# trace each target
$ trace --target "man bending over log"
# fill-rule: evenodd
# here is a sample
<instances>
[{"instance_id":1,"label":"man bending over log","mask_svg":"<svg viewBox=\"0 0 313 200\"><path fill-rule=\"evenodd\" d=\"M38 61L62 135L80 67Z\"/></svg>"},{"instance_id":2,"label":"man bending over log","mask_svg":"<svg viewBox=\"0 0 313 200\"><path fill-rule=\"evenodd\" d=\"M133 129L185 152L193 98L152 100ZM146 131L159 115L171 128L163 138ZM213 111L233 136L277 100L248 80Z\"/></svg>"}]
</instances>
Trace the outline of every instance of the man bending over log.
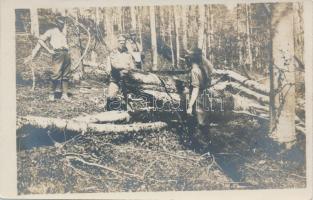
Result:
<instances>
[{"instance_id":1,"label":"man bending over log","mask_svg":"<svg viewBox=\"0 0 313 200\"><path fill-rule=\"evenodd\" d=\"M192 116L192 120L189 124L195 134L200 134L203 136L207 136L209 127L208 126L208 111L205 104L205 91L208 87L210 83L210 69L212 66L208 60L203 61L202 54L202 49L196 48L189 52L188 59L188 65L191 69L190 84L190 98L187 106L187 115Z\"/></svg>"},{"instance_id":2,"label":"man bending over log","mask_svg":"<svg viewBox=\"0 0 313 200\"><path fill-rule=\"evenodd\" d=\"M122 110L120 109L126 110L127 108L127 91L125 85L124 78L128 73L131 69L134 69L134 65L131 54L128 53L125 43L126 39L124 35L120 35L118 38L118 48L114 50L113 51L108 58L108 65L111 71L110 74L110 81L107 93L106 111L117 110ZM126 107L122 107L122 105L117 96L119 89L121 89L124 97Z\"/></svg>"},{"instance_id":3,"label":"man bending over log","mask_svg":"<svg viewBox=\"0 0 313 200\"><path fill-rule=\"evenodd\" d=\"M55 91L58 85L62 85L62 94L61 99L66 101L70 101L68 94L68 89L70 74L70 68L71 60L68 51L69 48L67 42L66 37L65 18L61 16L58 16L55 21L56 27L47 30L44 34L39 37L38 43L33 50L30 58L29 59L33 59L36 55L41 47L47 50L52 56L52 74L50 77L50 87L49 100L54 102L55 98ZM46 41L49 41L50 46L46 44ZM29 62L28 58L25 62Z\"/></svg>"}]
</instances>

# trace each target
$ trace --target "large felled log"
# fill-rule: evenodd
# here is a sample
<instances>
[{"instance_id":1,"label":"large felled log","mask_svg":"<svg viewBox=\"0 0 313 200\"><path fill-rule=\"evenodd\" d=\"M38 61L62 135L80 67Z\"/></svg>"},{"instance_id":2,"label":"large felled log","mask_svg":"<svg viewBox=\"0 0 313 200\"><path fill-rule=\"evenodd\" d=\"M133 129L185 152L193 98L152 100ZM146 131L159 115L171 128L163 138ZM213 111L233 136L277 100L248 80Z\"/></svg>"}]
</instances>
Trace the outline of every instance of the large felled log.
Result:
<instances>
[{"instance_id":1,"label":"large felled log","mask_svg":"<svg viewBox=\"0 0 313 200\"><path fill-rule=\"evenodd\" d=\"M123 122L127 122L130 120L130 116L127 112L123 111L106 111L108 112L103 112L94 114L90 114L82 116L78 116L78 117L72 119L72 120L77 121L79 121L87 123L104 123Z\"/></svg>"},{"instance_id":2,"label":"large felled log","mask_svg":"<svg viewBox=\"0 0 313 200\"><path fill-rule=\"evenodd\" d=\"M189 92L185 85L181 80L175 79L171 76L157 76L156 74L137 71L131 71L125 78L126 87L129 93L135 93L135 98L141 97L145 99L150 102L149 106L158 107L155 109L169 109L169 106L175 109L180 105L183 106L187 104L188 96ZM226 92L221 92L214 90L209 90L208 94L203 94L206 102L209 108L207 109L216 110L221 110L221 107L228 111L233 110L233 100L230 94ZM184 107L180 107L184 110L187 109Z\"/></svg>"},{"instance_id":3,"label":"large felled log","mask_svg":"<svg viewBox=\"0 0 313 200\"><path fill-rule=\"evenodd\" d=\"M266 95L269 95L269 88L268 88L263 85L262 85L255 81L249 79L235 72L228 70L222 70L216 69L218 70L214 70L214 74L219 75L227 76L230 80L231 81L235 81L239 83L252 90L254 90L259 93Z\"/></svg>"},{"instance_id":4,"label":"large felled log","mask_svg":"<svg viewBox=\"0 0 313 200\"><path fill-rule=\"evenodd\" d=\"M226 85L225 90L229 91L233 93L239 94L248 98L251 99L257 100L260 103L264 105L265 104L269 105L269 96L264 95L256 92L238 83L234 82L230 82Z\"/></svg>"},{"instance_id":5,"label":"large felled log","mask_svg":"<svg viewBox=\"0 0 313 200\"><path fill-rule=\"evenodd\" d=\"M179 92L179 85L178 85L181 81L177 80L172 77L168 76L159 76L153 73L148 72L136 71L130 71L124 78L126 85L130 88L147 89L160 90L165 89L172 92Z\"/></svg>"},{"instance_id":6,"label":"large felled log","mask_svg":"<svg viewBox=\"0 0 313 200\"><path fill-rule=\"evenodd\" d=\"M34 116L27 116L18 118L18 129L26 125L30 125L37 128L42 128L44 129L53 127L62 130L66 130L85 133L85 132L94 133L100 133L104 134L111 133L126 133L144 131L156 131L164 128L168 125L164 122L141 123L125 124L106 124L86 123L81 121L61 119L55 118L40 117Z\"/></svg>"}]
</instances>

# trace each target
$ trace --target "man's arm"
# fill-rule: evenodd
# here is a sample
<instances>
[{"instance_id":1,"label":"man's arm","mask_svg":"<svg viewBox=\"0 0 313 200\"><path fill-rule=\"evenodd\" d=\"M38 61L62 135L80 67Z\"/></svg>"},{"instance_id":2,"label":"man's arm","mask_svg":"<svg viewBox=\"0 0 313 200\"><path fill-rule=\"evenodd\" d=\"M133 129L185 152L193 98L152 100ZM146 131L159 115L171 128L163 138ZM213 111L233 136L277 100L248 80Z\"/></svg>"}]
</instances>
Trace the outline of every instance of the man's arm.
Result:
<instances>
[{"instance_id":1,"label":"man's arm","mask_svg":"<svg viewBox=\"0 0 313 200\"><path fill-rule=\"evenodd\" d=\"M24 64L25 64L31 60L35 58L35 57L39 51L41 47L45 48L49 53L53 54L55 53L53 49L52 51L46 44L45 41L51 37L51 34L49 30L48 31L44 33L44 34L40 36L37 43L35 47L32 51L31 55L24 60Z\"/></svg>"},{"instance_id":2,"label":"man's arm","mask_svg":"<svg viewBox=\"0 0 313 200\"><path fill-rule=\"evenodd\" d=\"M35 58L35 57L38 53L41 47L41 46L38 42L35 47L32 51L31 55L25 58L24 63L25 64L29 62L30 61Z\"/></svg>"},{"instance_id":3,"label":"man's arm","mask_svg":"<svg viewBox=\"0 0 313 200\"><path fill-rule=\"evenodd\" d=\"M38 43L50 53L53 54L55 53L53 49L51 50L47 45L45 42L49 39L51 38L52 32L51 34L52 30L51 29L47 31L45 33L39 37Z\"/></svg>"},{"instance_id":4,"label":"man's arm","mask_svg":"<svg viewBox=\"0 0 313 200\"><path fill-rule=\"evenodd\" d=\"M41 39L39 39L38 42L43 48L47 50L50 54L54 54L55 53L54 50L49 48L45 42L46 41L44 41Z\"/></svg>"},{"instance_id":5,"label":"man's arm","mask_svg":"<svg viewBox=\"0 0 313 200\"><path fill-rule=\"evenodd\" d=\"M45 48L49 53L53 54L54 52L54 51L49 49L44 40L47 40L48 38L48 34L47 32L43 35L39 37L41 38L39 38L37 43L35 47L32 51L31 55L27 57L24 61L24 64L28 63L30 61L35 58L35 57L38 53L41 47Z\"/></svg>"}]
</instances>

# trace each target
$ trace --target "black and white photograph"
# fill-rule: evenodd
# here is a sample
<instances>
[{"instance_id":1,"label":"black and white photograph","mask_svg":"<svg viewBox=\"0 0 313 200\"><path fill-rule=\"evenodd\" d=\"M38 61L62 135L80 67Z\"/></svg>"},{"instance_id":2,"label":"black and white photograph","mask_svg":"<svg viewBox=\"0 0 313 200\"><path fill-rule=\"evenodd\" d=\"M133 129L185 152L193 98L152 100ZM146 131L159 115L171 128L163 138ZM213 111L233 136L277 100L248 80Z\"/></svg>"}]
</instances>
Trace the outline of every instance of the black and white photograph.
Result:
<instances>
[{"instance_id":1,"label":"black and white photograph","mask_svg":"<svg viewBox=\"0 0 313 200\"><path fill-rule=\"evenodd\" d=\"M304 1L282 2L229 2L155 5L79 6L50 7L42 6L16 7L14 13L15 43L11 46L15 51L16 125L16 181L17 195L55 194L159 192L212 191L282 189L305 189L308 185L307 151L308 137L312 137L307 128L307 108L306 81L307 65L305 61L305 38Z\"/></svg>"}]
</instances>

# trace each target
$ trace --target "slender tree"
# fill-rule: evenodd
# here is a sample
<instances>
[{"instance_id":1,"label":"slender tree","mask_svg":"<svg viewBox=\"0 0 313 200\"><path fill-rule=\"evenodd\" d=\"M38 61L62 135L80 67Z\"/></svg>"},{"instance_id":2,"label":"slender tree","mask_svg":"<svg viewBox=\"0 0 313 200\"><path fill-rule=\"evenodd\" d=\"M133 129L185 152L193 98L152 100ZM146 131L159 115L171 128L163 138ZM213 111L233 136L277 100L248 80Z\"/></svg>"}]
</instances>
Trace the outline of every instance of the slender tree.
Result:
<instances>
[{"instance_id":1,"label":"slender tree","mask_svg":"<svg viewBox=\"0 0 313 200\"><path fill-rule=\"evenodd\" d=\"M180 11L178 6L173 6L174 13L175 25L176 47L176 66L178 67L180 63L180 50L179 33L180 22L179 15Z\"/></svg>"},{"instance_id":2,"label":"slender tree","mask_svg":"<svg viewBox=\"0 0 313 200\"><path fill-rule=\"evenodd\" d=\"M250 69L253 69L253 64L251 48L251 42L250 25L250 8L248 4L246 4L246 27L247 41L247 45L248 59L247 63L250 65Z\"/></svg>"},{"instance_id":3,"label":"slender tree","mask_svg":"<svg viewBox=\"0 0 313 200\"><path fill-rule=\"evenodd\" d=\"M198 6L199 16L199 24L198 41L198 48L203 49L204 45L204 38L205 22L205 9L204 5L200 5Z\"/></svg>"},{"instance_id":4,"label":"slender tree","mask_svg":"<svg viewBox=\"0 0 313 200\"><path fill-rule=\"evenodd\" d=\"M140 49L143 49L142 34L142 11L143 11L142 7L138 7L138 21L139 37L140 45Z\"/></svg>"},{"instance_id":5,"label":"slender tree","mask_svg":"<svg viewBox=\"0 0 313 200\"><path fill-rule=\"evenodd\" d=\"M182 15L182 40L183 48L184 50L188 49L188 39L187 41L188 36L187 31L188 33L188 21L187 14L188 6L183 5L182 8L182 13L181 11Z\"/></svg>"},{"instance_id":6,"label":"slender tree","mask_svg":"<svg viewBox=\"0 0 313 200\"><path fill-rule=\"evenodd\" d=\"M165 20L166 22L165 17L165 11L164 11L165 9L162 5L160 8L160 22L161 20L160 28L160 32L162 39L163 43L164 42L166 41L165 34L166 36L166 31L165 27L166 29Z\"/></svg>"},{"instance_id":7,"label":"slender tree","mask_svg":"<svg viewBox=\"0 0 313 200\"><path fill-rule=\"evenodd\" d=\"M39 29L38 14L37 8L32 8L30 9L31 23L31 33L35 35L37 38L39 35Z\"/></svg>"},{"instance_id":8,"label":"slender tree","mask_svg":"<svg viewBox=\"0 0 313 200\"><path fill-rule=\"evenodd\" d=\"M213 48L214 34L214 26L213 21L214 23L214 17L213 12L212 5L209 5L209 7L210 13L209 11L210 17L210 42L211 46L209 47ZM212 52L210 48L210 59L212 63L214 58L213 55L213 50Z\"/></svg>"},{"instance_id":9,"label":"slender tree","mask_svg":"<svg viewBox=\"0 0 313 200\"><path fill-rule=\"evenodd\" d=\"M151 39L152 53L153 57L152 55L153 70L157 70L157 45L156 30L155 13L155 8L154 6L150 6L149 8L150 20Z\"/></svg>"},{"instance_id":10,"label":"slender tree","mask_svg":"<svg viewBox=\"0 0 313 200\"><path fill-rule=\"evenodd\" d=\"M112 20L112 16L113 12L112 13L112 8L107 7L106 9L105 7L105 24L104 24L106 31L106 35L107 43L110 49L114 48L114 44L115 45L113 41L114 37L114 32Z\"/></svg>"},{"instance_id":11,"label":"slender tree","mask_svg":"<svg viewBox=\"0 0 313 200\"><path fill-rule=\"evenodd\" d=\"M210 15L211 17L210 10L210 5L208 5L206 9L207 10L206 15L206 19L207 23L206 24L206 39L207 47L209 50L210 52L211 48L211 43L210 28L211 30L210 24L211 26L210 21ZM208 55L209 57L210 59L210 54ZM206 52L207 54L207 49ZM207 55L206 56L207 58Z\"/></svg>"},{"instance_id":12,"label":"slender tree","mask_svg":"<svg viewBox=\"0 0 313 200\"><path fill-rule=\"evenodd\" d=\"M137 28L136 14L136 10L135 6L132 6L130 7L131 11L131 23L132 29L136 30Z\"/></svg>"},{"instance_id":13,"label":"slender tree","mask_svg":"<svg viewBox=\"0 0 313 200\"><path fill-rule=\"evenodd\" d=\"M240 23L240 4L237 4L236 8L236 12L237 16L236 14L237 20L236 18L237 22L237 38L238 50L238 54L239 60L238 58L239 64L240 65L242 65L242 44L240 36L241 33L240 26L241 28Z\"/></svg>"},{"instance_id":14,"label":"slender tree","mask_svg":"<svg viewBox=\"0 0 313 200\"><path fill-rule=\"evenodd\" d=\"M170 44L171 55L172 61L172 67L176 66L175 65L175 58L173 46L173 42L172 29L173 19L172 21L173 16L172 15L172 11L171 7L168 8L169 16L169 20L168 20L169 22L168 29Z\"/></svg>"},{"instance_id":15,"label":"slender tree","mask_svg":"<svg viewBox=\"0 0 313 200\"><path fill-rule=\"evenodd\" d=\"M121 33L123 32L123 28L122 15L122 7L117 7L116 10L116 21L118 29L118 32Z\"/></svg>"}]
</instances>

